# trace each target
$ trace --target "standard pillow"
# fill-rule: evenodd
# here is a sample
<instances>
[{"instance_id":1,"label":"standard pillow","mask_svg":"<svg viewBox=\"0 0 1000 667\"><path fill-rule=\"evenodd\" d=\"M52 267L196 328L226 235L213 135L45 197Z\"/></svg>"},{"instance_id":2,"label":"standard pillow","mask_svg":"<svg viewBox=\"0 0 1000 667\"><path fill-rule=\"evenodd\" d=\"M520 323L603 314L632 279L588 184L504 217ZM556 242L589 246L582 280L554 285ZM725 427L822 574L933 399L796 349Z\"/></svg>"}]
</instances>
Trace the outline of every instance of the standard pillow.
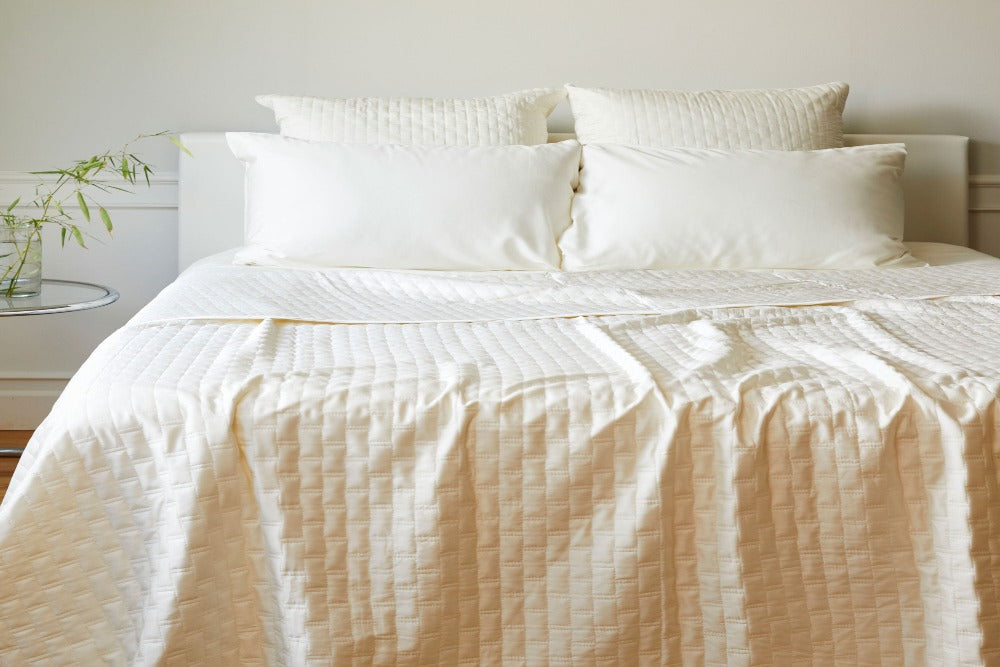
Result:
<instances>
[{"instance_id":1,"label":"standard pillow","mask_svg":"<svg viewBox=\"0 0 1000 667\"><path fill-rule=\"evenodd\" d=\"M544 144L548 141L547 117L566 95L565 89L535 89L500 96L465 99L401 98L373 98L325 99L276 95L263 95L256 98L257 102L273 110L282 135L308 140L362 143L387 143L411 145L527 145Z\"/></svg>"},{"instance_id":2,"label":"standard pillow","mask_svg":"<svg viewBox=\"0 0 1000 667\"><path fill-rule=\"evenodd\" d=\"M573 224L560 240L564 268L569 270L672 269L758 269L769 268L836 269L876 267L908 258L903 243L903 199L899 181L905 162L904 144L887 144L803 152L767 151L726 151L711 149L663 149L596 144L584 146L579 189L572 206Z\"/></svg>"},{"instance_id":3,"label":"standard pillow","mask_svg":"<svg viewBox=\"0 0 1000 667\"><path fill-rule=\"evenodd\" d=\"M842 116L849 89L847 83L831 83L810 87L793 89L712 91L691 92L666 90L618 90L567 86L577 139L582 143L615 143L656 147L687 147L731 149L790 150L812 150L844 146Z\"/></svg>"},{"instance_id":4,"label":"standard pillow","mask_svg":"<svg viewBox=\"0 0 1000 667\"><path fill-rule=\"evenodd\" d=\"M560 261L555 239L568 227L571 198L578 178L580 146L574 141L535 146L446 147L349 144L304 141L270 134L227 133L229 147L247 166L245 229L246 247L237 254L236 262L249 264L459 270L526 270L557 269Z\"/></svg>"}]
</instances>

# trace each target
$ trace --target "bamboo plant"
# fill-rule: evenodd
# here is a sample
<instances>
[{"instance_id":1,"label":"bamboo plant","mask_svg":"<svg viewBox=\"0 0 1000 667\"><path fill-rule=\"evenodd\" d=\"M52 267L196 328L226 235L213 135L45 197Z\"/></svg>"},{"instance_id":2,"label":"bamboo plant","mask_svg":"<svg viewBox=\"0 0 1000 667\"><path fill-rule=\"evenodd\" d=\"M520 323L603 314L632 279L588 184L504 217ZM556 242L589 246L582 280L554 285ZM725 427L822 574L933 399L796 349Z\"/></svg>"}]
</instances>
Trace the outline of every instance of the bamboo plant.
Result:
<instances>
[{"instance_id":1,"label":"bamboo plant","mask_svg":"<svg viewBox=\"0 0 1000 667\"><path fill-rule=\"evenodd\" d=\"M153 137L166 137L184 151L190 153L176 138L164 131L152 134L142 134L117 150L111 150L77 161L67 168L30 172L39 179L33 200L22 207L20 197L13 200L5 209L0 208L0 231L18 231L19 242L9 241L5 244L6 250L0 257L0 285L5 285L3 296L10 297L14 295L25 266L32 254L40 252L41 229L49 224L59 226L62 247L69 239L86 249L86 238L94 238L87 228L79 223L77 215L82 216L83 223L93 223L95 216L109 236L114 230L110 214L94 197L112 191L133 192L133 188L143 180L148 187L155 169L132 151L132 144ZM17 212L19 206L29 212L22 215Z\"/></svg>"}]
</instances>

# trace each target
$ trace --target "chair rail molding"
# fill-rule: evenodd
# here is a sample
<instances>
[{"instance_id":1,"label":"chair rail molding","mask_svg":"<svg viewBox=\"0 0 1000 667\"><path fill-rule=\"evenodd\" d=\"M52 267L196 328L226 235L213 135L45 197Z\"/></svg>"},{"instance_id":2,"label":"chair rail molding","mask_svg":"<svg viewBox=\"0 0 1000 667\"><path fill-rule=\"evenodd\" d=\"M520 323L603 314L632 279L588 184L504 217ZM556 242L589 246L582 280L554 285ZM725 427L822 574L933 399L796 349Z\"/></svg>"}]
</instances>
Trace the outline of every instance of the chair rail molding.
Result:
<instances>
[{"instance_id":1,"label":"chair rail molding","mask_svg":"<svg viewBox=\"0 0 1000 667\"><path fill-rule=\"evenodd\" d=\"M176 172L161 172L150 177L149 186L142 178L132 187L133 192L124 192L119 190L99 191L94 189L92 193L97 201L108 210L121 209L173 209L177 207L178 195L178 177ZM5 206L18 197L22 199L16 210L29 210L31 201L34 197L36 184L53 184L56 179L50 176L40 177L25 172L0 171L0 205ZM121 187L121 181L107 180L108 184Z\"/></svg>"},{"instance_id":2,"label":"chair rail molding","mask_svg":"<svg viewBox=\"0 0 1000 667\"><path fill-rule=\"evenodd\" d=\"M992 255L1000 257L1000 174L980 174L970 176L969 207L970 244L973 248Z\"/></svg>"},{"instance_id":3,"label":"chair rail molding","mask_svg":"<svg viewBox=\"0 0 1000 667\"><path fill-rule=\"evenodd\" d=\"M974 213L981 212L1000 212L1000 174L982 174L970 176L970 212Z\"/></svg>"}]
</instances>

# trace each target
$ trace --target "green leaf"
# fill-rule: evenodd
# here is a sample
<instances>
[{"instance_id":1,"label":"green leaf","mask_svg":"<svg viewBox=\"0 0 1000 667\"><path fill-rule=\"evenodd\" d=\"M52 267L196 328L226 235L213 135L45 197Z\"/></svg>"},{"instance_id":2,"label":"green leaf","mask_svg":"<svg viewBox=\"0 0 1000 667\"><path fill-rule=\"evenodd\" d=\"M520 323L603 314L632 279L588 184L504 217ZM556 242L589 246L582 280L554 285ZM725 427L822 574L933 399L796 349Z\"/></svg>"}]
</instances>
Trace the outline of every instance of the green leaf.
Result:
<instances>
[{"instance_id":1,"label":"green leaf","mask_svg":"<svg viewBox=\"0 0 1000 667\"><path fill-rule=\"evenodd\" d=\"M99 207L99 213L101 218L109 234L111 234L113 230L112 222L110 216L107 211L104 207Z\"/></svg>"},{"instance_id":2,"label":"green leaf","mask_svg":"<svg viewBox=\"0 0 1000 667\"><path fill-rule=\"evenodd\" d=\"M189 156L193 157L193 155L189 149L180 142L176 137L171 135L167 135L167 138L181 150Z\"/></svg>"},{"instance_id":3,"label":"green leaf","mask_svg":"<svg viewBox=\"0 0 1000 667\"><path fill-rule=\"evenodd\" d=\"M73 171L74 173L73 177L78 181L86 179L91 171L100 171L104 164L95 156L89 160L79 162Z\"/></svg>"},{"instance_id":4,"label":"green leaf","mask_svg":"<svg viewBox=\"0 0 1000 667\"><path fill-rule=\"evenodd\" d=\"M18 204L20 200L20 197L17 197L6 209L8 213L12 211Z\"/></svg>"},{"instance_id":5,"label":"green leaf","mask_svg":"<svg viewBox=\"0 0 1000 667\"><path fill-rule=\"evenodd\" d=\"M67 232L67 231L66 227L61 227L60 231L61 241L61 246L65 248L65 243Z\"/></svg>"},{"instance_id":6,"label":"green leaf","mask_svg":"<svg viewBox=\"0 0 1000 667\"><path fill-rule=\"evenodd\" d=\"M71 226L71 232L73 236L76 241L82 248L86 248L82 234L77 226Z\"/></svg>"},{"instance_id":7,"label":"green leaf","mask_svg":"<svg viewBox=\"0 0 1000 667\"><path fill-rule=\"evenodd\" d=\"M82 194L78 191L76 194L78 204L80 209L83 214L85 219L89 222L91 219L90 212L85 200ZM74 226L74 230L76 229Z\"/></svg>"}]
</instances>

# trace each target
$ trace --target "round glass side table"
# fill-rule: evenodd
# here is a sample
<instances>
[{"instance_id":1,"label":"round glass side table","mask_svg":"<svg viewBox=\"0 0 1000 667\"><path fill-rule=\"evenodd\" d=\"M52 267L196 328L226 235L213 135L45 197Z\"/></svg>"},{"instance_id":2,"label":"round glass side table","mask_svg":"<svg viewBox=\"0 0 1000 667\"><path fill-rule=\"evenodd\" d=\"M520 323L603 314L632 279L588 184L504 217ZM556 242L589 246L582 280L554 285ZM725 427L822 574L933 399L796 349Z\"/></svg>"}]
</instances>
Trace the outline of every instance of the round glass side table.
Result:
<instances>
[{"instance_id":1,"label":"round glass side table","mask_svg":"<svg viewBox=\"0 0 1000 667\"><path fill-rule=\"evenodd\" d=\"M82 282L65 280L43 279L40 294L34 296L16 297L7 297L0 294L0 316L22 316L72 312L100 307L113 303L119 298L118 292L113 289L100 285Z\"/></svg>"},{"instance_id":2,"label":"round glass side table","mask_svg":"<svg viewBox=\"0 0 1000 667\"><path fill-rule=\"evenodd\" d=\"M40 294L34 296L16 297L7 297L0 294L0 317L11 316L23 316L73 312L96 308L110 304L118 300L119 294L116 290L100 285L82 282L65 280L43 279ZM0 448L0 458L17 458L24 452L22 448Z\"/></svg>"}]
</instances>

